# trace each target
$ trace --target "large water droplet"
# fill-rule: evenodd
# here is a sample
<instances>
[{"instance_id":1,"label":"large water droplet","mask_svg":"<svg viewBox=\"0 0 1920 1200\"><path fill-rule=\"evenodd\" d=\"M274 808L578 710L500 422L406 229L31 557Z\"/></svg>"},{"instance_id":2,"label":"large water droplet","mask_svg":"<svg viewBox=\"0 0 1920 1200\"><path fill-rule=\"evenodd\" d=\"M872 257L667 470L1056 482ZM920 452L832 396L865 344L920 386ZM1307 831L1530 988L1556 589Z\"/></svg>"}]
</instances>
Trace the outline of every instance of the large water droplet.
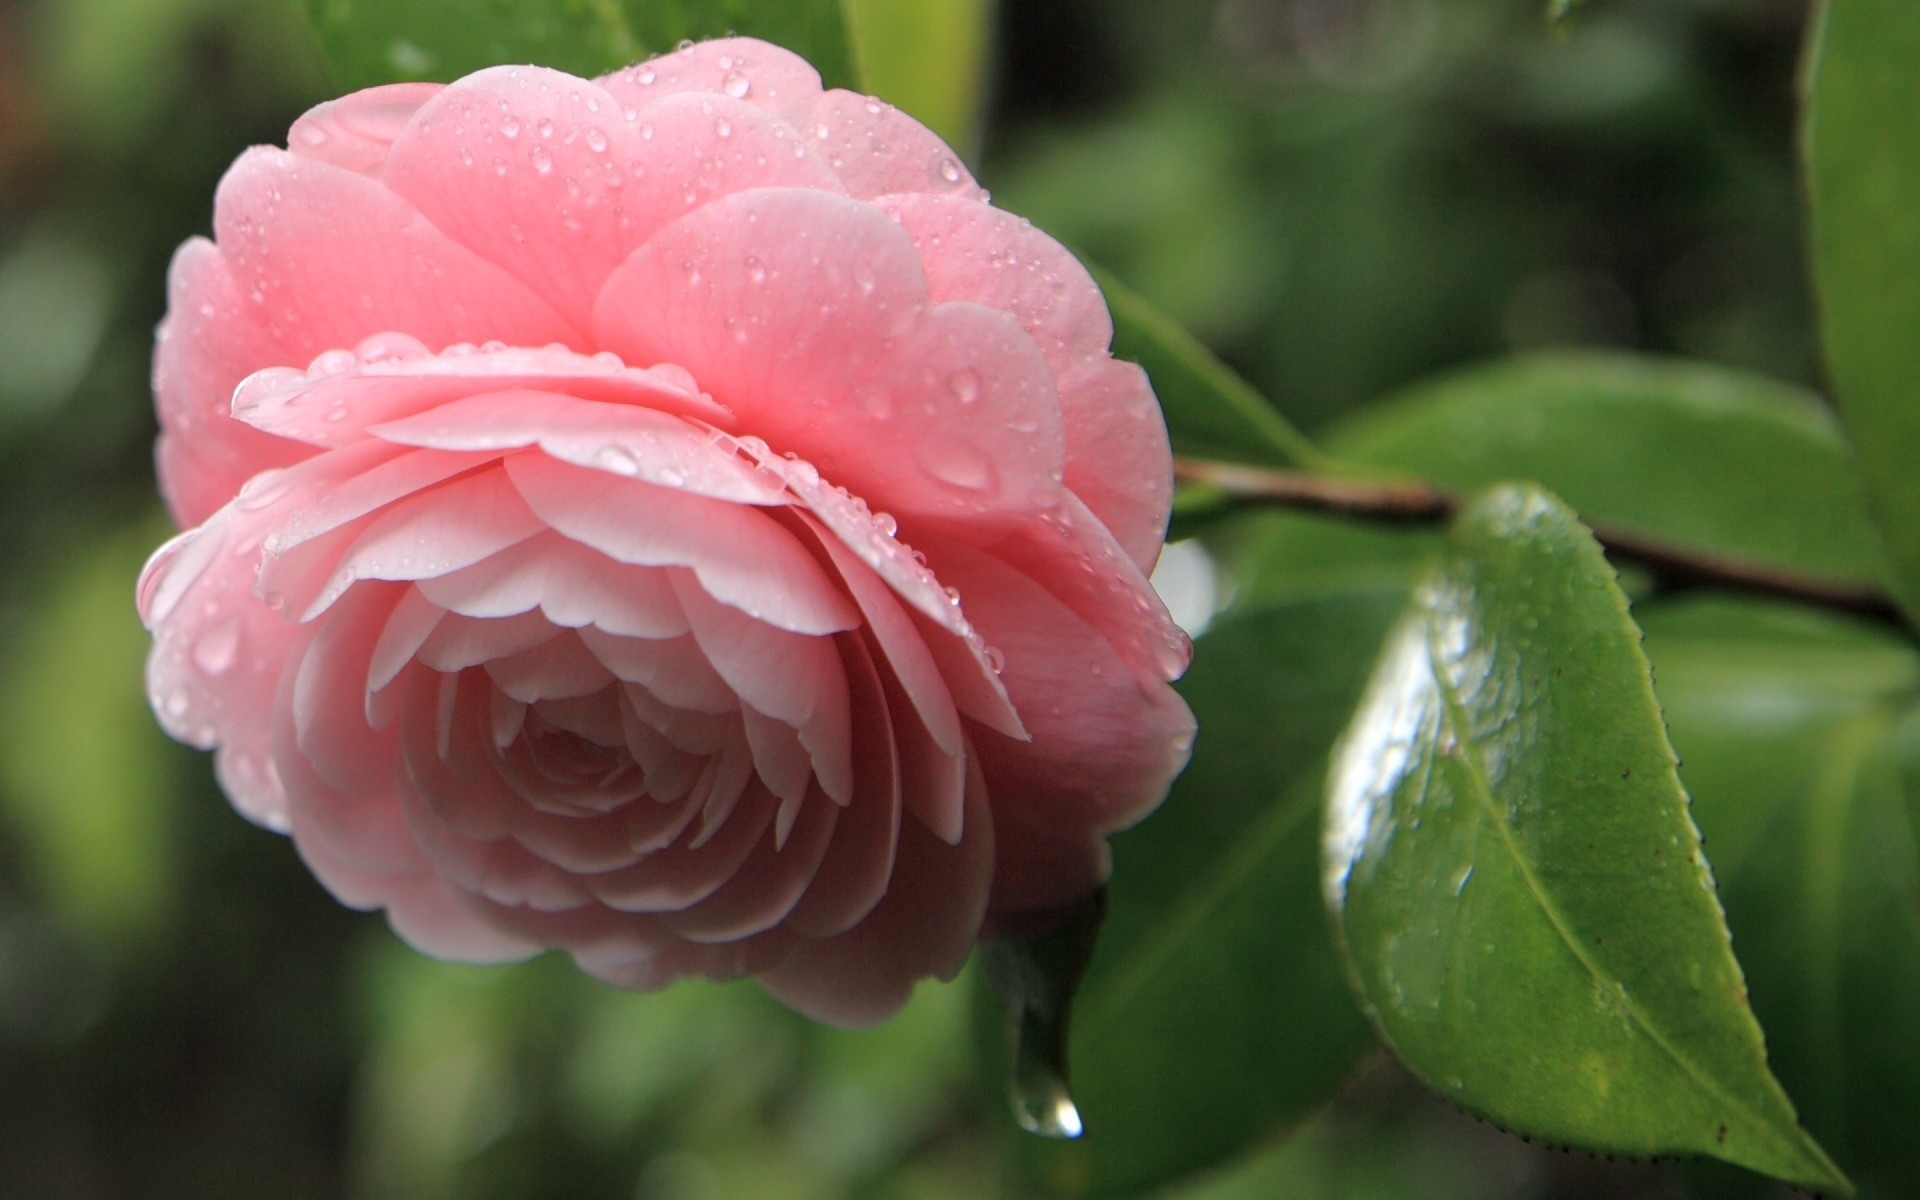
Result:
<instances>
[{"instance_id":1,"label":"large water droplet","mask_svg":"<svg viewBox=\"0 0 1920 1200\"><path fill-rule=\"evenodd\" d=\"M195 666L208 676L217 677L229 670L236 660L241 638L242 629L238 618L228 618L204 632L194 645L192 655Z\"/></svg>"},{"instance_id":2,"label":"large water droplet","mask_svg":"<svg viewBox=\"0 0 1920 1200\"><path fill-rule=\"evenodd\" d=\"M933 173L938 179L947 184L951 185L960 183L963 177L962 171L957 161L949 155L936 155L933 165Z\"/></svg>"},{"instance_id":3,"label":"large water droplet","mask_svg":"<svg viewBox=\"0 0 1920 1200\"><path fill-rule=\"evenodd\" d=\"M745 99L751 92L751 81L743 74L737 71L729 71L722 79L722 90L728 96L735 99Z\"/></svg>"},{"instance_id":4,"label":"large water droplet","mask_svg":"<svg viewBox=\"0 0 1920 1200\"><path fill-rule=\"evenodd\" d=\"M639 474L641 463L633 451L624 446L615 444L603 447L595 454L595 464L603 469L625 476L633 476Z\"/></svg>"},{"instance_id":5,"label":"large water droplet","mask_svg":"<svg viewBox=\"0 0 1920 1200\"><path fill-rule=\"evenodd\" d=\"M978 372L971 368L963 368L952 373L948 380L949 390L962 405L970 405L976 402L980 394L981 378Z\"/></svg>"},{"instance_id":6,"label":"large water droplet","mask_svg":"<svg viewBox=\"0 0 1920 1200\"><path fill-rule=\"evenodd\" d=\"M924 444L915 456L922 468L936 480L969 491L985 493L997 490L998 480L997 471L991 458L980 448L969 443L944 439L937 439Z\"/></svg>"},{"instance_id":7,"label":"large water droplet","mask_svg":"<svg viewBox=\"0 0 1920 1200\"><path fill-rule=\"evenodd\" d=\"M983 944L987 976L1001 1001L1006 1018L1009 1047L1009 1098L1016 1120L1030 1133L1053 1139L1077 1139L1085 1130L1068 1085L1068 1038L1071 1004L1092 954L1105 911L1105 894L1102 890L1066 910L1042 916L1041 932L1025 937L1019 929L1008 929Z\"/></svg>"}]
</instances>

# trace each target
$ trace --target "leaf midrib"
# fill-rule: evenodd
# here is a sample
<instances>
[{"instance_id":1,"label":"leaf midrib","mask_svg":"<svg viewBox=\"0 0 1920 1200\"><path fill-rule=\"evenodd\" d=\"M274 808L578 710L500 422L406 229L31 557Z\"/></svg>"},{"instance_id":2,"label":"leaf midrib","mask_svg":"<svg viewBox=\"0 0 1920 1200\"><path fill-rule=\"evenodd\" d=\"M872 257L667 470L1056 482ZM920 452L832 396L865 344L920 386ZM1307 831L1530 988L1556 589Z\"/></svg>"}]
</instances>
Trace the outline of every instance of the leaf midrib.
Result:
<instances>
[{"instance_id":1,"label":"leaf midrib","mask_svg":"<svg viewBox=\"0 0 1920 1200\"><path fill-rule=\"evenodd\" d=\"M1809 1163L1830 1179L1839 1179L1837 1172L1817 1160L1808 1160L1803 1147L1791 1141L1782 1141L1765 1116L1723 1091L1713 1079L1670 1043L1624 986L1591 958L1534 873L1492 793L1488 775L1470 736L1461 736L1471 730L1463 703L1448 676L1435 639L1432 621L1424 622L1430 671L1458 745L1461 763L1474 795L1497 830L1499 843L1506 851L1529 894L1573 957L1598 984L1615 987L1632 1022L1706 1095L1745 1117L1750 1129L1788 1155L1789 1161Z\"/></svg>"}]
</instances>

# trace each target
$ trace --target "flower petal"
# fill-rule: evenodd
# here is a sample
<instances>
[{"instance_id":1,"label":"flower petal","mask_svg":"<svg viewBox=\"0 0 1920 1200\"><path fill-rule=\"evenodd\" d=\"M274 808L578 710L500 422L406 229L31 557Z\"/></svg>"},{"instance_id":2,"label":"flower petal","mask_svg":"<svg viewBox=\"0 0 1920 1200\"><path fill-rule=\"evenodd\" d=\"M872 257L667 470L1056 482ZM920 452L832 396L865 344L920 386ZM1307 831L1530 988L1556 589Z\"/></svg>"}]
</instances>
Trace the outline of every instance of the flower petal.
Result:
<instances>
[{"instance_id":1,"label":"flower petal","mask_svg":"<svg viewBox=\"0 0 1920 1200\"><path fill-rule=\"evenodd\" d=\"M790 532L760 510L569 466L539 454L524 452L507 460L508 474L534 512L555 530L621 562L642 566L688 567L709 596L754 618L796 633L828 633L853 627L859 620L858 610L833 587L823 571Z\"/></svg>"},{"instance_id":2,"label":"flower petal","mask_svg":"<svg viewBox=\"0 0 1920 1200\"><path fill-rule=\"evenodd\" d=\"M363 89L316 106L294 121L286 143L291 153L362 174L378 175L397 136L421 107L445 88L443 84L423 82L407 82Z\"/></svg>"},{"instance_id":3,"label":"flower petal","mask_svg":"<svg viewBox=\"0 0 1920 1200\"><path fill-rule=\"evenodd\" d=\"M383 330L404 330L431 348L495 338L518 345L582 344L582 335L523 283L453 242L375 180L270 148L255 148L242 155L222 180L215 204L216 241L255 317L294 362L309 360L324 350L355 345Z\"/></svg>"},{"instance_id":4,"label":"flower petal","mask_svg":"<svg viewBox=\"0 0 1920 1200\"><path fill-rule=\"evenodd\" d=\"M594 334L629 362L674 362L686 368L761 441L808 460L830 479L899 515L924 512L984 524L1046 506L1061 489L1064 440L1051 373L1031 342L1007 314L963 302L928 308L919 257L903 231L870 205L816 191L765 188L720 199L674 222L633 254L611 277L595 310Z\"/></svg>"}]
</instances>

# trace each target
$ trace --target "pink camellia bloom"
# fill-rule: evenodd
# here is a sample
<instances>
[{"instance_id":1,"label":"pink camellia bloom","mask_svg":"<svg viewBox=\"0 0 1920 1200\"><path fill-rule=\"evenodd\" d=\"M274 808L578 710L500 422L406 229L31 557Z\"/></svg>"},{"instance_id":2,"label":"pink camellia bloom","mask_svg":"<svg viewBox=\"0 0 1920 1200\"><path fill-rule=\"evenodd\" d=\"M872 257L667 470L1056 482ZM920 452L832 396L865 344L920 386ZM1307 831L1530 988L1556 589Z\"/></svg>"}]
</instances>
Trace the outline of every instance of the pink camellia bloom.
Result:
<instances>
[{"instance_id":1,"label":"pink camellia bloom","mask_svg":"<svg viewBox=\"0 0 1920 1200\"><path fill-rule=\"evenodd\" d=\"M799 1011L839 1024L868 1024L899 1008L919 978L953 976L984 926L1079 899L1107 877L1106 835L1151 811L1186 758L1193 721L1170 686L1189 650L1148 583L1169 516L1170 458L1163 420L1141 370L1109 357L1110 318L1093 280L1056 242L991 205L954 154L916 122L874 99L823 88L809 65L773 45L738 39L703 43L594 81L533 67L488 69L451 84L378 87L319 106L294 124L287 149L249 149L219 186L212 241L194 238L176 254L155 363L161 484L183 533L156 552L140 583L152 704L173 736L218 752L220 782L242 814L291 836L314 873L346 904L383 909L404 939L437 956L501 961L560 946L594 975L627 987L750 975Z\"/></svg>"}]
</instances>

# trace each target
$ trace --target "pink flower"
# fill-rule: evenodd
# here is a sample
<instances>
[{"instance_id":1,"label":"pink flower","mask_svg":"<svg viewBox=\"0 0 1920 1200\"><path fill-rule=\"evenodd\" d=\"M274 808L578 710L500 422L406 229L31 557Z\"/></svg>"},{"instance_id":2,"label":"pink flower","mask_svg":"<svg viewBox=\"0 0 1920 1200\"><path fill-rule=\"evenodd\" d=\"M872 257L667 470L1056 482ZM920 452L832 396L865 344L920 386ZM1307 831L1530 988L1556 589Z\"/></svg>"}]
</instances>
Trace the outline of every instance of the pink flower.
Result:
<instances>
[{"instance_id":1,"label":"pink flower","mask_svg":"<svg viewBox=\"0 0 1920 1200\"><path fill-rule=\"evenodd\" d=\"M161 485L184 532L156 552L140 583L153 705L174 737L217 750L220 783L246 817L291 835L313 872L346 904L384 909L403 938L438 956L499 961L562 946L588 971L625 987L751 975L792 1007L834 1023L865 1024L895 1011L920 977L954 975L986 921L1077 900L1107 876L1105 836L1151 811L1186 758L1192 718L1169 684L1189 649L1147 583L1169 514L1170 460L1163 422L1142 372L1109 356L1110 318L1092 279L1056 242L996 208L939 139L888 105L821 85L804 61L756 40L706 42L592 82L536 67L487 69L454 84L377 87L319 106L293 125L287 149L249 149L219 186L212 241L192 239L177 252L155 363Z\"/></svg>"}]
</instances>

